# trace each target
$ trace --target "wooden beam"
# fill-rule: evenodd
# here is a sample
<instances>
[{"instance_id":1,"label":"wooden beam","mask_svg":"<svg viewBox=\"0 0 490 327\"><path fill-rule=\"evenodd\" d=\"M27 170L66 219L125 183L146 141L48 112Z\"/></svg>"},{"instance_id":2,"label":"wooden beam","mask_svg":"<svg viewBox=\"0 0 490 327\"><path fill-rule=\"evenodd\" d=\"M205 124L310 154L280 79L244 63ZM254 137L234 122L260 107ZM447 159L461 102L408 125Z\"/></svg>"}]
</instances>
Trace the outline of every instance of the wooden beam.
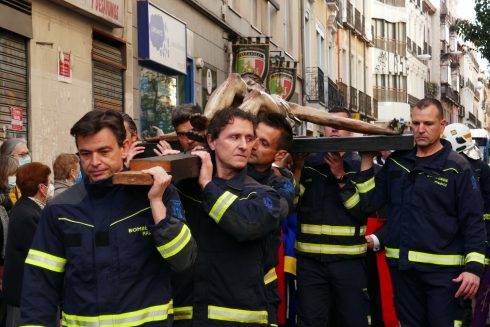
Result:
<instances>
[{"instance_id":1,"label":"wooden beam","mask_svg":"<svg viewBox=\"0 0 490 327\"><path fill-rule=\"evenodd\" d=\"M168 174L172 175L172 180L175 181L182 179L197 177L199 176L200 166L200 158L194 155L182 153L170 155L139 159L135 159L130 162L130 171L115 173L113 179L113 184L138 185L151 185L153 181L150 175L142 173L139 171L157 166L162 167Z\"/></svg>"},{"instance_id":2,"label":"wooden beam","mask_svg":"<svg viewBox=\"0 0 490 327\"><path fill-rule=\"evenodd\" d=\"M318 138L304 137L298 137L294 138L291 152L308 152L312 153L319 152L371 151L394 150L405 150L412 149L414 145L413 138L413 134L401 134L403 135L387 136L372 136L350 137L334 137L330 138L322 137Z\"/></svg>"}]
</instances>

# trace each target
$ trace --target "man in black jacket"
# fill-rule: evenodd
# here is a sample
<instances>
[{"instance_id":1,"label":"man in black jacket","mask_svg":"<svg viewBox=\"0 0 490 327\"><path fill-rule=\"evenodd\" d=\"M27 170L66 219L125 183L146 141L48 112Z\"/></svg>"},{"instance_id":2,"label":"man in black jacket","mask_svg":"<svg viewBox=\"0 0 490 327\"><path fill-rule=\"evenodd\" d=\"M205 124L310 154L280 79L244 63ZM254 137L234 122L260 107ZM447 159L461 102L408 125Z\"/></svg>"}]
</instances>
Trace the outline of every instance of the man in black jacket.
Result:
<instances>
[{"instance_id":1,"label":"man in black jacket","mask_svg":"<svg viewBox=\"0 0 490 327\"><path fill-rule=\"evenodd\" d=\"M264 267L263 238L277 228L282 215L286 215L278 193L268 186L262 185L248 176L246 167L255 137L254 132L254 119L250 114L236 108L219 111L209 123L207 138L209 146L215 156L212 161L210 153L200 150L192 152L202 160L199 178L182 181L177 186L182 197L190 228L198 244L198 258L193 268L175 276L173 282L175 299L174 303L176 316L175 326L236 326L238 322L242 326L267 326L268 318L264 281Z\"/></svg>"},{"instance_id":2,"label":"man in black jacket","mask_svg":"<svg viewBox=\"0 0 490 327\"><path fill-rule=\"evenodd\" d=\"M359 168L360 161L355 153L328 153L326 154L316 154L304 163L297 155L295 162L295 176L300 175L304 191L298 203L298 223L296 248L297 256L298 306L298 325L302 327L317 327L332 326L332 316L336 321L336 325L346 327L367 327L369 323L369 304L367 290L365 259L367 248L365 237L367 216L351 214L347 209L356 204L353 198L344 198L339 195L340 189ZM325 127L325 136L330 137L349 137L351 132ZM330 114L341 117L349 117L349 112L344 109L333 109Z\"/></svg>"},{"instance_id":3,"label":"man in black jacket","mask_svg":"<svg viewBox=\"0 0 490 327\"><path fill-rule=\"evenodd\" d=\"M86 178L54 199L45 207L31 248L27 255L21 302L21 325L49 325L56 315L57 306L61 304L63 324L71 326L92 325L171 326L173 310L170 282L170 270L181 271L191 266L195 259L196 245L186 224L181 203L175 188L170 184L171 178L162 168L156 166L143 172L153 175L152 187L117 185L112 184L112 176L123 169L123 161L128 148L122 117L117 111L94 111L87 112L69 131L74 136Z\"/></svg>"}]
</instances>

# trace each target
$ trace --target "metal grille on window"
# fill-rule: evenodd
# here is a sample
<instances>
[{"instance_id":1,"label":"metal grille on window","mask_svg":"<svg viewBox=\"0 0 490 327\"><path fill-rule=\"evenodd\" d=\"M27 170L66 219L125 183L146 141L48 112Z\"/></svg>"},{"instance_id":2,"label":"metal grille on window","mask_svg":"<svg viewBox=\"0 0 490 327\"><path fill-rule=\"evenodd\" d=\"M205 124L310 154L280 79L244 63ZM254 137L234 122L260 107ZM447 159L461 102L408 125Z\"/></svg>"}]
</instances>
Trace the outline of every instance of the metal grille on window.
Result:
<instances>
[{"instance_id":1,"label":"metal grille on window","mask_svg":"<svg viewBox=\"0 0 490 327\"><path fill-rule=\"evenodd\" d=\"M27 76L28 72L27 65L27 39L16 34L0 28L0 141L10 137L15 137L27 139L28 115L28 80Z\"/></svg>"},{"instance_id":2,"label":"metal grille on window","mask_svg":"<svg viewBox=\"0 0 490 327\"><path fill-rule=\"evenodd\" d=\"M93 63L93 99L94 109L105 110L111 109L119 111L123 111L124 105L124 72L125 68L121 48L95 39L93 41L92 59Z\"/></svg>"}]
</instances>

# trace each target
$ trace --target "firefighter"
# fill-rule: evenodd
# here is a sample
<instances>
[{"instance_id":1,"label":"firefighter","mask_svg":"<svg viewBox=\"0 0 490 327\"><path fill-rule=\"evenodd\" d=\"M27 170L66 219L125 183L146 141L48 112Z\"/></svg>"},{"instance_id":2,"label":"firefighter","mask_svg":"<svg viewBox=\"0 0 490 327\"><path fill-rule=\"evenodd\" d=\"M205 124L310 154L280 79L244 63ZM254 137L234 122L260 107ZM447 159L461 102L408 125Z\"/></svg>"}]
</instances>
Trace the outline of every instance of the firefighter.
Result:
<instances>
[{"instance_id":1,"label":"firefighter","mask_svg":"<svg viewBox=\"0 0 490 327\"><path fill-rule=\"evenodd\" d=\"M117 111L89 111L69 131L75 138L83 169L86 175L84 181L72 187L47 204L43 211L37 231L26 261L21 301L21 326L47 326L57 314L57 307L61 305L63 325L70 326L100 325L123 326L171 326L173 309L170 285L170 270L184 270L192 264L196 255L196 244L184 219L182 206L175 188L170 185L171 177L158 167L144 170L154 178L152 187L116 185L112 184L112 174L123 170L123 161L128 148L122 117Z\"/></svg>"},{"instance_id":2,"label":"firefighter","mask_svg":"<svg viewBox=\"0 0 490 327\"><path fill-rule=\"evenodd\" d=\"M296 250L297 254L298 310L298 325L304 327L320 327L337 325L347 327L357 327L368 326L370 318L365 259L367 246L365 238L367 215L350 214L344 206L354 206L354 202L343 203L346 199L340 197L339 190L359 168L360 160L354 153L327 153L313 156L304 161L302 156L295 156L294 171L304 189L298 204L298 220ZM325 136L330 137L349 137L351 132L325 127ZM340 117L350 117L349 112L342 108L329 110L331 114Z\"/></svg>"},{"instance_id":3,"label":"firefighter","mask_svg":"<svg viewBox=\"0 0 490 327\"><path fill-rule=\"evenodd\" d=\"M445 127L443 137L451 143L453 150L463 155L470 163L473 171L479 183L484 205L484 212L483 216L485 223L487 238L486 258L490 258L490 250L488 241L490 238L490 168L483 160L482 155L477 145L472 141L471 132L468 126L460 123L454 123ZM490 289L490 271L488 268L488 262L486 262L486 266L476 297L475 307L472 325L474 327L485 327L489 309L490 301L487 296ZM469 310L471 310L471 303L469 303Z\"/></svg>"},{"instance_id":4,"label":"firefighter","mask_svg":"<svg viewBox=\"0 0 490 327\"><path fill-rule=\"evenodd\" d=\"M238 322L242 326L266 326L268 322L267 306L264 281L264 261L263 242L265 237L278 228L280 219L287 213L279 194L271 188L260 184L247 175L246 165L254 142L254 117L236 107L217 112L209 124L207 134L208 145L213 153L213 160L208 152L196 149L192 153L200 157L202 162L199 178L182 181L176 184L182 197L189 225L198 245L198 256L195 266L181 274L176 274L173 281L175 300L175 326L236 326Z\"/></svg>"},{"instance_id":5,"label":"firefighter","mask_svg":"<svg viewBox=\"0 0 490 327\"><path fill-rule=\"evenodd\" d=\"M248 175L253 178L261 184L270 186L276 190L287 203L289 214L293 209L293 204L295 195L294 176L287 178L288 172L284 169L280 169L272 166L275 160L281 160L287 156L292 143L292 130L290 125L286 119L282 115L275 113L267 113L258 116L256 132L256 140L252 149L248 167ZM276 268L279 262L278 252L281 242L281 233L282 221L278 228L264 240L264 251L265 255L264 270L264 282L266 285L266 292L268 304L269 325L274 326L278 326L278 307L281 302L281 298L278 288L278 280L276 272Z\"/></svg>"},{"instance_id":6,"label":"firefighter","mask_svg":"<svg viewBox=\"0 0 490 327\"><path fill-rule=\"evenodd\" d=\"M372 157L368 154L363 155L361 168L362 172L354 179L356 191L352 193L352 201L357 203L351 210L361 208L369 213L387 203L388 209L387 216L386 255L393 283L395 306L401 325L405 327L462 326L462 299L472 298L476 293L484 266L485 244L485 235L482 217L482 203L477 181L467 160L452 150L450 143L440 138L446 124L441 103L435 99L422 99L412 109L411 115L415 146L412 150L393 152L379 173L373 176ZM342 192L349 192L350 187L346 187Z\"/></svg>"}]
</instances>

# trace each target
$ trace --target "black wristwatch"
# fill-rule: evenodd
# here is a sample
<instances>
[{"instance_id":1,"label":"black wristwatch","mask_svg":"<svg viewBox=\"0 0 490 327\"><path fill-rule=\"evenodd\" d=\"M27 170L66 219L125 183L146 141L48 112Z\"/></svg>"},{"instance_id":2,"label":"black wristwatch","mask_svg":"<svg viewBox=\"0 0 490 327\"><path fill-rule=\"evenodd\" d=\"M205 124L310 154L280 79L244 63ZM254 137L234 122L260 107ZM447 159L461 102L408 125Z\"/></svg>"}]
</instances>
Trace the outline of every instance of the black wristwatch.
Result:
<instances>
[{"instance_id":1,"label":"black wristwatch","mask_svg":"<svg viewBox=\"0 0 490 327\"><path fill-rule=\"evenodd\" d=\"M347 179L345 174L343 175L339 178L336 179L336 182L339 184L343 184L347 183Z\"/></svg>"}]
</instances>

